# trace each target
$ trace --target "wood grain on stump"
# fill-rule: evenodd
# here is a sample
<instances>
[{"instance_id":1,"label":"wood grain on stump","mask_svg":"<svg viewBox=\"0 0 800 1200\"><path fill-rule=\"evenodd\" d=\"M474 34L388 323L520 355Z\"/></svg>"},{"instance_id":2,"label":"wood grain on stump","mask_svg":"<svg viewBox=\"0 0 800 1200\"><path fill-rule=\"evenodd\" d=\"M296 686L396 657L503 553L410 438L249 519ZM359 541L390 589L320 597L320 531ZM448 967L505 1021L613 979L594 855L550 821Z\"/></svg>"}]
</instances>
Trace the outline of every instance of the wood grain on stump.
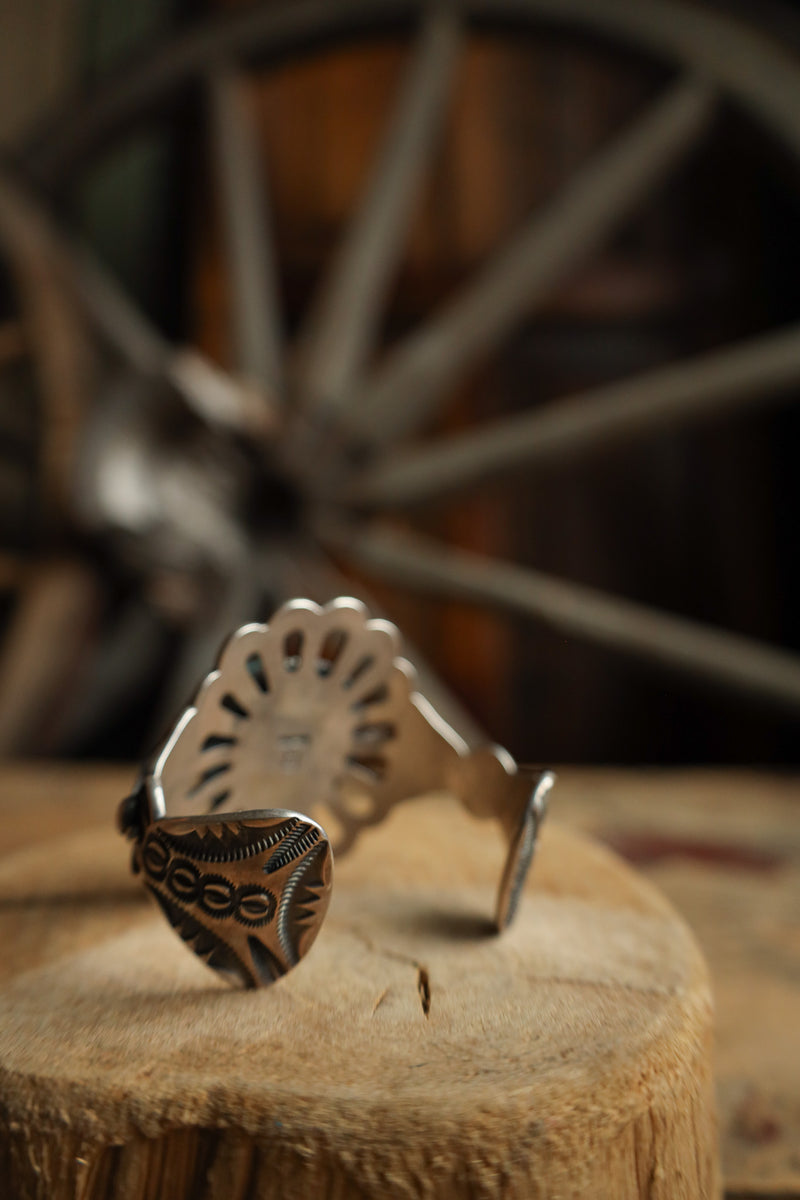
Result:
<instances>
[{"instance_id":1,"label":"wood grain on stump","mask_svg":"<svg viewBox=\"0 0 800 1200\"><path fill-rule=\"evenodd\" d=\"M10 1198L152 1200L345 1197L697 1198L715 1196L718 1187L711 1071L711 1006L706 969L691 934L661 895L602 848L549 824L516 924L499 939L487 930L502 856L493 833L444 798L409 804L364 837L353 855L336 866L331 910L309 958L270 990L233 991L187 951L128 872L128 848L109 826L114 797L109 796L109 824L20 848L0 861L0 1176Z\"/></svg>"}]
</instances>

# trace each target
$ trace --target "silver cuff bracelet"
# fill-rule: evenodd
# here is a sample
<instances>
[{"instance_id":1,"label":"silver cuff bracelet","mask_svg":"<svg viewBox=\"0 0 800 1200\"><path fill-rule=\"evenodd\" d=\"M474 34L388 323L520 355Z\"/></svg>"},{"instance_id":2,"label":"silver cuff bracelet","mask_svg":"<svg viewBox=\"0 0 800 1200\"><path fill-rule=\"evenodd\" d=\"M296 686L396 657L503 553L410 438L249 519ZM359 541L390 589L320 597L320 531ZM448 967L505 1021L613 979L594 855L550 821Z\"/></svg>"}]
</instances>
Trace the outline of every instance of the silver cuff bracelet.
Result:
<instances>
[{"instance_id":1,"label":"silver cuff bracelet","mask_svg":"<svg viewBox=\"0 0 800 1200\"><path fill-rule=\"evenodd\" d=\"M270 984L299 962L318 935L331 895L333 855L349 851L362 829L380 822L396 803L433 791L449 791L474 816L498 821L509 846L497 897L495 922L499 932L512 921L528 871L553 774L519 767L503 748L491 746L472 751L417 690L413 666L400 655L400 634L391 622L371 618L359 600L340 598L323 607L302 599L285 604L267 625L246 625L232 635L211 672L159 751L145 765L137 789L119 807L119 828L134 841L133 865L182 939L206 964L247 987Z\"/></svg>"}]
</instances>

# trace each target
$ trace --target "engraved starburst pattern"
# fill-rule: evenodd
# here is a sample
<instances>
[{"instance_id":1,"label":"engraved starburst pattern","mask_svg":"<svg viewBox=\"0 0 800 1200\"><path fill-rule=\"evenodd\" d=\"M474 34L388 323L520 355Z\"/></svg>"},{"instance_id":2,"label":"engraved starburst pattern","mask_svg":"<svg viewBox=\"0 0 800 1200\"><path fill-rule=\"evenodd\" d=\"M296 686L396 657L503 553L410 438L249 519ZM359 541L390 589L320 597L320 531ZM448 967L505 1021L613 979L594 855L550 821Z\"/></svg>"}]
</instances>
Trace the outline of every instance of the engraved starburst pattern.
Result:
<instances>
[{"instance_id":1,"label":"engraved starburst pattern","mask_svg":"<svg viewBox=\"0 0 800 1200\"><path fill-rule=\"evenodd\" d=\"M305 955L316 937L328 907L331 887L332 856L324 832L316 823L294 812L239 813L234 821L220 816L165 819L152 824L134 852L134 863L174 930L200 959L225 976L247 986L263 986L279 979Z\"/></svg>"},{"instance_id":2,"label":"engraved starburst pattern","mask_svg":"<svg viewBox=\"0 0 800 1200\"><path fill-rule=\"evenodd\" d=\"M154 794L164 814L172 816L262 808L326 810L325 824L336 826L338 851L350 843L361 824L379 821L396 790L387 781L397 757L397 741L410 701L413 670L399 655L399 634L389 622L370 618L364 606L354 599L340 598L324 607L300 599L280 609L268 624L248 624L234 634L155 761L152 776Z\"/></svg>"}]
</instances>

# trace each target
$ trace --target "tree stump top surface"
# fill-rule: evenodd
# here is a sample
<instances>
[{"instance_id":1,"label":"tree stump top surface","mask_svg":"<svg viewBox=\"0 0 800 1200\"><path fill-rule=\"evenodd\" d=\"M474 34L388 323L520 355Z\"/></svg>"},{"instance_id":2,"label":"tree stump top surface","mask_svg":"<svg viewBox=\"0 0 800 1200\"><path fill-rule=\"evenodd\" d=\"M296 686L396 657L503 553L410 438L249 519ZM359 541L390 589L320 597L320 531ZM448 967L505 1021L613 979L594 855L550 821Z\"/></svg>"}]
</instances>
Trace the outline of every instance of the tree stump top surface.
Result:
<instances>
[{"instance_id":1,"label":"tree stump top surface","mask_svg":"<svg viewBox=\"0 0 800 1200\"><path fill-rule=\"evenodd\" d=\"M265 1170L308 1170L296 1194L315 1195L311 1179L346 1180L342 1194L451 1195L435 1181L459 1179L480 1194L536 1195L591 1195L601 1179L617 1178L615 1196L712 1195L715 1160L710 1078L711 1008L706 968L690 932L661 895L607 850L549 823L515 925L498 938L488 926L503 852L493 829L474 821L450 800L433 798L401 807L335 867L331 909L310 955L277 985L263 991L233 991L185 948L128 871L128 848L110 826L115 797L109 796L109 824L39 841L0 860L0 923L4 953L0 968L0 1105L12 1128L58 1139L67 1128L75 1156L97 1180L96 1148L162 1140L182 1130L226 1130L260 1148ZM228 1195L187 1189L174 1195Z\"/></svg>"}]
</instances>

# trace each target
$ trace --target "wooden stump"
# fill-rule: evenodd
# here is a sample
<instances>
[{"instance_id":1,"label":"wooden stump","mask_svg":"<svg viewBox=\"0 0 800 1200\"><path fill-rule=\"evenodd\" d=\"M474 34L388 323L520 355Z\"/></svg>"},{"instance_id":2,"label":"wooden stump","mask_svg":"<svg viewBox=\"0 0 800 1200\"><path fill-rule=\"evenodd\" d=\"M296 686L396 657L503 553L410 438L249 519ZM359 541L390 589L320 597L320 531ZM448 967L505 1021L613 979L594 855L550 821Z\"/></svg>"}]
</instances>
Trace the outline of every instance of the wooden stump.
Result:
<instances>
[{"instance_id":1,"label":"wooden stump","mask_svg":"<svg viewBox=\"0 0 800 1200\"><path fill-rule=\"evenodd\" d=\"M493 834L444 798L402 807L336 867L331 911L308 959L273 988L258 992L232 991L186 950L127 871L128 848L109 826L20 849L0 862L0 1192L16 1199L147 1200L348 1197L698 1198L718 1195L711 1069L711 1007L706 969L692 936L663 897L606 851L550 823L515 925L499 939L487 931L502 854Z\"/></svg>"}]
</instances>

